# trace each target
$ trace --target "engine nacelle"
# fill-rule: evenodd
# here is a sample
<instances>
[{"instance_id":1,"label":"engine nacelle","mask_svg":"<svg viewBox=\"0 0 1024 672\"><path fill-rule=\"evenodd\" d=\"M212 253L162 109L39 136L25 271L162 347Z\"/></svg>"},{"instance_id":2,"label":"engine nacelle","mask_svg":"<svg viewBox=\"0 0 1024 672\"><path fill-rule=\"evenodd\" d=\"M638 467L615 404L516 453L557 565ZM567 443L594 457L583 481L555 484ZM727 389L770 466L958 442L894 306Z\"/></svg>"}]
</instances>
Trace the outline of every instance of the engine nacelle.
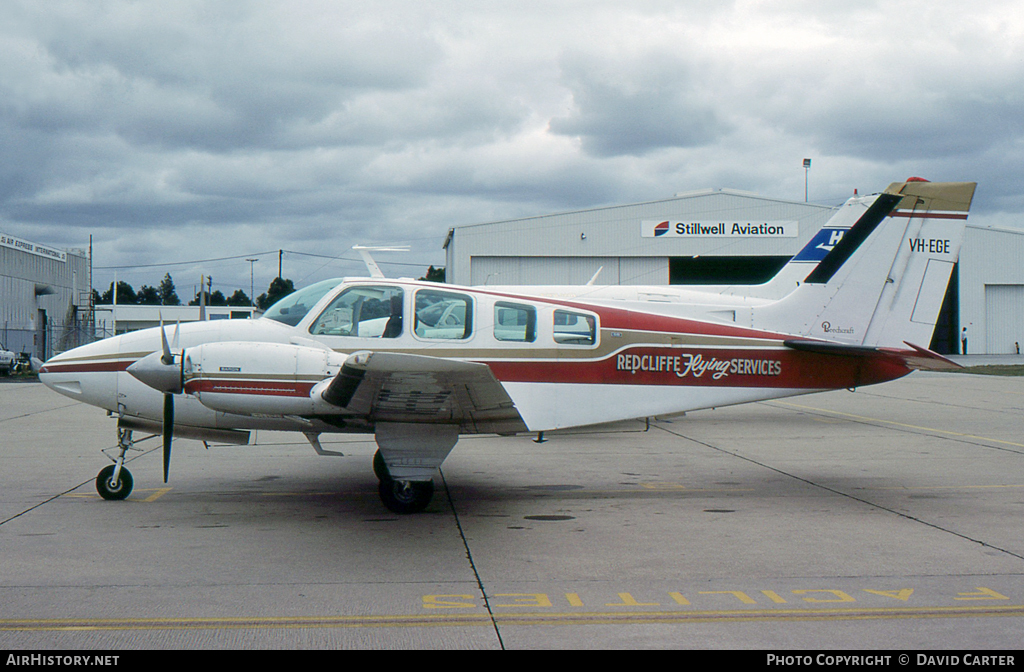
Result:
<instances>
[{"instance_id":1,"label":"engine nacelle","mask_svg":"<svg viewBox=\"0 0 1024 672\"><path fill-rule=\"evenodd\" d=\"M194 396L205 406L213 410L235 414L281 416L293 415L340 414L345 410L324 401L321 394L348 359L348 355L323 348L281 343L223 342L203 344L186 350L183 369L184 391Z\"/></svg>"}]
</instances>

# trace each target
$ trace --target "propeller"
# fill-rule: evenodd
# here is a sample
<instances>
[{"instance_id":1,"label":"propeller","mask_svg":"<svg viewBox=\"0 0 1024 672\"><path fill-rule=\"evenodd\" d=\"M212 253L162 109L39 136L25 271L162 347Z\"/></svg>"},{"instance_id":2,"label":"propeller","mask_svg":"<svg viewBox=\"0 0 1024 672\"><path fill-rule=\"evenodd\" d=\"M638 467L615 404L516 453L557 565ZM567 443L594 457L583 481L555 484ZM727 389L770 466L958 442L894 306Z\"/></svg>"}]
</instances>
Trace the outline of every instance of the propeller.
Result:
<instances>
[{"instance_id":1,"label":"propeller","mask_svg":"<svg viewBox=\"0 0 1024 672\"><path fill-rule=\"evenodd\" d=\"M162 435L163 451L163 469L164 483L168 482L170 458L173 435L174 405L174 394L170 392L165 392L163 399ZM166 366L174 367L174 356L168 343L161 316L160 330L162 346L161 363ZM175 335L177 338L177 329Z\"/></svg>"},{"instance_id":2,"label":"propeller","mask_svg":"<svg viewBox=\"0 0 1024 672\"><path fill-rule=\"evenodd\" d=\"M184 386L184 352L174 353L168 341L161 315L160 324L161 350L150 354L128 367L127 371L134 377L150 387L163 393L163 420L162 427L163 449L163 465L164 483L168 481L171 447L173 439L174 409L174 395L182 393ZM177 349L180 324L175 329L173 341Z\"/></svg>"}]
</instances>

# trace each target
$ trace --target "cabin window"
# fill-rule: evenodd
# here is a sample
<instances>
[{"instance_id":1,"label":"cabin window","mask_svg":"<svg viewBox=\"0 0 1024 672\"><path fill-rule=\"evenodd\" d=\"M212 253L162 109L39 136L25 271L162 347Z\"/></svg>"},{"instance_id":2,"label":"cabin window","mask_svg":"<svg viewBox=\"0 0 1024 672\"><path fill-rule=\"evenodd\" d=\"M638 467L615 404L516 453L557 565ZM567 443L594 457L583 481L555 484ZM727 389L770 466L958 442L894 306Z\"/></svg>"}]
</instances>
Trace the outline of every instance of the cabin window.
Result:
<instances>
[{"instance_id":1,"label":"cabin window","mask_svg":"<svg viewBox=\"0 0 1024 672\"><path fill-rule=\"evenodd\" d=\"M554 339L556 343L575 345L594 345L596 341L596 320L595 316L564 310L554 310Z\"/></svg>"},{"instance_id":2,"label":"cabin window","mask_svg":"<svg viewBox=\"0 0 1024 672\"><path fill-rule=\"evenodd\" d=\"M466 339L472 334L472 299L467 295L450 292L433 290L419 290L415 296L415 334L421 338L428 339Z\"/></svg>"},{"instance_id":3,"label":"cabin window","mask_svg":"<svg viewBox=\"0 0 1024 672\"><path fill-rule=\"evenodd\" d=\"M494 335L497 341L535 342L536 337L536 308L527 305L501 302L497 302L495 306L494 317Z\"/></svg>"},{"instance_id":4,"label":"cabin window","mask_svg":"<svg viewBox=\"0 0 1024 672\"><path fill-rule=\"evenodd\" d=\"M395 338L401 335L403 328L403 316L402 312L403 292L400 287L380 286L355 286L347 289L337 296L310 327L310 334L317 335L346 336L368 338Z\"/></svg>"}]
</instances>

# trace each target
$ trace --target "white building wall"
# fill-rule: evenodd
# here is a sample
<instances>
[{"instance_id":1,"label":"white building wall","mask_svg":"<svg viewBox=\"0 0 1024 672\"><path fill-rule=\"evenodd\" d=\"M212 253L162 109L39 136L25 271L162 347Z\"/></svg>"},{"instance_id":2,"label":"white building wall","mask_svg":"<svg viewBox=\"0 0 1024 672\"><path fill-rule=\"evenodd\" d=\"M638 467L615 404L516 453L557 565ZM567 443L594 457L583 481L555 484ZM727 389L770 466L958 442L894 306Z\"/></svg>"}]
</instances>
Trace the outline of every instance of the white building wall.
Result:
<instances>
[{"instance_id":1,"label":"white building wall","mask_svg":"<svg viewBox=\"0 0 1024 672\"><path fill-rule=\"evenodd\" d=\"M968 225L960 257L959 269L960 325L968 329L968 354L1014 354L1015 342L1024 345L1024 230L979 228Z\"/></svg>"},{"instance_id":2,"label":"white building wall","mask_svg":"<svg viewBox=\"0 0 1024 672\"><path fill-rule=\"evenodd\" d=\"M97 335L105 337L158 326L162 321L165 326L172 327L177 323L200 321L200 307L183 305L175 306L120 304L116 306L109 304L100 304L95 307ZM206 319L210 321L229 319L252 319L262 314L257 308L245 306L206 306Z\"/></svg>"},{"instance_id":3,"label":"white building wall","mask_svg":"<svg viewBox=\"0 0 1024 672\"><path fill-rule=\"evenodd\" d=\"M67 251L64 261L0 245L0 342L8 349L17 353L26 352L41 358L54 352L71 339L77 344L76 328L82 327L80 320L87 308L89 295L88 258L82 251ZM45 311L47 328L44 332L40 311Z\"/></svg>"},{"instance_id":4,"label":"white building wall","mask_svg":"<svg viewBox=\"0 0 1024 672\"><path fill-rule=\"evenodd\" d=\"M644 257L524 257L475 256L472 260L471 285L550 284L585 284L597 274L597 284L650 284L659 285L668 284L669 274L667 258Z\"/></svg>"},{"instance_id":5,"label":"white building wall","mask_svg":"<svg viewBox=\"0 0 1024 672\"><path fill-rule=\"evenodd\" d=\"M985 284L985 308L986 354L1020 354L1020 343L1024 341L1024 284L1008 285Z\"/></svg>"},{"instance_id":6,"label":"white building wall","mask_svg":"<svg viewBox=\"0 0 1024 672\"><path fill-rule=\"evenodd\" d=\"M637 284L669 284L668 258L698 255L793 255L834 213L835 207L765 198L752 194L727 190L688 193L664 200L459 227L454 228L446 245L446 280L453 284L557 284L565 282L586 282L600 266L606 265L599 279L600 283ZM712 221L797 221L799 233L794 238L646 238L640 235L642 220ZM538 258L536 265L523 265L513 259Z\"/></svg>"}]
</instances>

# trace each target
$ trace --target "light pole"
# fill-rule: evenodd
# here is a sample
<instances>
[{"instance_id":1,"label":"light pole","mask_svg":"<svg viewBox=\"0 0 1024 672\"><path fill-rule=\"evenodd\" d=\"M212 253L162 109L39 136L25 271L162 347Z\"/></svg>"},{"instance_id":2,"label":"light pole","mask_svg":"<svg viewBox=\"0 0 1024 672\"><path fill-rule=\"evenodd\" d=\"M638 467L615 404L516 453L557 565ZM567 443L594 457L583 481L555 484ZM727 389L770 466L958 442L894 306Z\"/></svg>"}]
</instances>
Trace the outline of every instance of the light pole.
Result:
<instances>
[{"instance_id":1,"label":"light pole","mask_svg":"<svg viewBox=\"0 0 1024 672\"><path fill-rule=\"evenodd\" d=\"M811 158L803 158L803 166L805 170L805 202L808 202L808 178L809 170L811 166Z\"/></svg>"},{"instance_id":2,"label":"light pole","mask_svg":"<svg viewBox=\"0 0 1024 672\"><path fill-rule=\"evenodd\" d=\"M250 280L250 307L255 307L254 298L253 299L254 289L254 263L258 261L258 259L246 259L250 264L251 277Z\"/></svg>"}]
</instances>

